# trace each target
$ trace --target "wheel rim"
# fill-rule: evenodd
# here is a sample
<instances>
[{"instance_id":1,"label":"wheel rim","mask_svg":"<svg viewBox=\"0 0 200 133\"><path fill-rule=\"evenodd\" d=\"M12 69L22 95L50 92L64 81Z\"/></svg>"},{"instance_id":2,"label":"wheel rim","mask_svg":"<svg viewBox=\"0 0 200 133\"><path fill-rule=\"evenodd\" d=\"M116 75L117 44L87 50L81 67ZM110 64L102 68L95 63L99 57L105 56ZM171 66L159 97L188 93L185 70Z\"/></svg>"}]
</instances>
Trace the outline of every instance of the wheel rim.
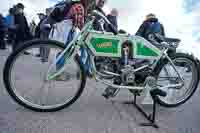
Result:
<instances>
[{"instance_id":1,"label":"wheel rim","mask_svg":"<svg viewBox=\"0 0 200 133\"><path fill-rule=\"evenodd\" d=\"M168 104L177 104L182 102L186 100L192 93L195 88L194 87L196 86L194 86L197 76L196 64L189 59L185 58L177 58L172 61L174 62L179 62L174 64L181 77L183 78L185 86L182 87L178 89L173 88L163 89L166 93L167 91L167 96L165 97L160 97L160 99L164 102ZM164 86L168 84L176 84L181 83L181 81L170 63L169 63L165 65L160 72L160 73L157 80L158 87ZM188 72L187 73L187 69L189 69L192 71ZM164 75L168 75L169 76L164 76ZM167 72L166 70L167 68Z\"/></svg>"},{"instance_id":2,"label":"wheel rim","mask_svg":"<svg viewBox=\"0 0 200 133\"><path fill-rule=\"evenodd\" d=\"M79 91L81 84L81 73L77 78L77 72L80 73L82 72L72 57L69 61L63 74L56 80L46 81L45 79L47 70L49 66L53 61L56 57L57 54L61 52L63 48L56 46L52 44L38 44L27 48L19 53L18 54L15 59L11 66L9 73L10 84L13 92L19 100L25 104L34 108L41 109L50 109L57 108L61 106L65 105L71 102L74 97ZM49 57L47 62L42 63L40 58L35 56L39 51L40 46L43 46L43 48L50 49ZM24 55L24 51L28 51L31 55ZM19 70L23 68L23 71ZM65 96L69 94L71 96Z\"/></svg>"}]
</instances>

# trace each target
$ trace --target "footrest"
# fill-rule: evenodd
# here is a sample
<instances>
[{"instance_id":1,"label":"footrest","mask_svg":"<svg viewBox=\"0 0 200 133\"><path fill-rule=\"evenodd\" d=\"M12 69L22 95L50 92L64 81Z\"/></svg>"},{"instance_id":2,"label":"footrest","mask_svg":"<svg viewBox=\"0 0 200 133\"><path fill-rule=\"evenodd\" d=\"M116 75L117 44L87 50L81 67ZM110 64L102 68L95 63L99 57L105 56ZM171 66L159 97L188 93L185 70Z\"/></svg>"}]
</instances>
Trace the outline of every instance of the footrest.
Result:
<instances>
[{"instance_id":1,"label":"footrest","mask_svg":"<svg viewBox=\"0 0 200 133\"><path fill-rule=\"evenodd\" d=\"M151 90L150 93L152 97L159 96L166 97L167 95L168 94L164 91L159 89L153 89L155 90Z\"/></svg>"}]
</instances>

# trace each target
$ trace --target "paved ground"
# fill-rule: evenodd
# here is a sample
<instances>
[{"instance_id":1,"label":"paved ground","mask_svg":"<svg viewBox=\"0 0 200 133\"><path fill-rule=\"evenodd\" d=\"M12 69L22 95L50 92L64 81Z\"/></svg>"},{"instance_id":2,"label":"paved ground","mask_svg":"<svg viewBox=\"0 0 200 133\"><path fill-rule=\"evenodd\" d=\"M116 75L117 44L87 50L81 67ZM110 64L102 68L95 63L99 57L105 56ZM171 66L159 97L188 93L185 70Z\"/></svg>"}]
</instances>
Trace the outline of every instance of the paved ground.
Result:
<instances>
[{"instance_id":1,"label":"paved ground","mask_svg":"<svg viewBox=\"0 0 200 133\"><path fill-rule=\"evenodd\" d=\"M199 89L196 93L191 99L191 100L184 105L178 108L174 109L166 109L160 108L158 116L158 123L161 129L156 129L149 127L140 127L138 124L145 121L145 120L137 110L133 106L122 105L118 103L112 103L103 99L105 98L101 97L104 86L101 85L92 81L88 81L84 92L80 99L71 107L58 112L52 113L38 113L25 109L12 101L12 100L8 95L4 87L2 80L2 69L5 61L9 52L7 51L0 51L0 73L1 77L0 84L0 106L1 104L0 113L0 133L199 133L200 129L199 122L200 124L200 104ZM126 95L121 95L116 99L127 99ZM22 68L21 71L25 71Z\"/></svg>"}]
</instances>

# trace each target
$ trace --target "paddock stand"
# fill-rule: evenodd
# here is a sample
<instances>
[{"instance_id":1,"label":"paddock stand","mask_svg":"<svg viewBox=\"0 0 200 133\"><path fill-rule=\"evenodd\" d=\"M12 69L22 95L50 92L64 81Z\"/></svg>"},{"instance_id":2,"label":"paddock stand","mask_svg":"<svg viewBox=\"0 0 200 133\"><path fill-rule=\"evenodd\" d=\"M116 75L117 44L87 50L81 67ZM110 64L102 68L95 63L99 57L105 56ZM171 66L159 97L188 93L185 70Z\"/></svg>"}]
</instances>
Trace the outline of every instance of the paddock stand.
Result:
<instances>
[{"instance_id":1,"label":"paddock stand","mask_svg":"<svg viewBox=\"0 0 200 133\"><path fill-rule=\"evenodd\" d=\"M140 123L140 126L150 126L155 128L159 128L159 127L156 123L156 112L157 102L157 98L158 96L162 96L164 97L166 96L166 92L163 91L158 89L153 89L155 90L150 91L151 96L153 100L153 109L151 114L149 116L137 103L137 96L138 95L134 94L134 101L129 101L121 103L123 104L130 105L134 105L139 112L150 122L147 123Z\"/></svg>"}]
</instances>

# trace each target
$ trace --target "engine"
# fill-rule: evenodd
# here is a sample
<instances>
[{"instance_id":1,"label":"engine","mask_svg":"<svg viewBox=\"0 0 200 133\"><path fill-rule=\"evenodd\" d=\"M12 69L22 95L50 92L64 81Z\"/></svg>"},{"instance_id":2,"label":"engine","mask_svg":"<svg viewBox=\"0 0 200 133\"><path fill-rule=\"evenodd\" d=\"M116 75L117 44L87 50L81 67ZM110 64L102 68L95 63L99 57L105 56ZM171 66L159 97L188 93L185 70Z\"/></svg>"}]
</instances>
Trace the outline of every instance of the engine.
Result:
<instances>
[{"instance_id":1,"label":"engine","mask_svg":"<svg viewBox=\"0 0 200 133\"><path fill-rule=\"evenodd\" d=\"M117 59L113 59L106 57L99 57L101 58L97 59L95 63L96 63L97 71L102 72L100 73L106 74L105 71L108 72L119 74L121 75L121 80L123 84L130 85L134 85L143 84L145 82L146 76L147 78L150 74L151 76L152 71L149 67L142 69L139 71L135 72L136 69L141 67L142 66L143 66L147 63L144 61L137 61L133 59L128 59L130 60L129 65L124 66L124 64L119 61L121 60Z\"/></svg>"}]
</instances>

